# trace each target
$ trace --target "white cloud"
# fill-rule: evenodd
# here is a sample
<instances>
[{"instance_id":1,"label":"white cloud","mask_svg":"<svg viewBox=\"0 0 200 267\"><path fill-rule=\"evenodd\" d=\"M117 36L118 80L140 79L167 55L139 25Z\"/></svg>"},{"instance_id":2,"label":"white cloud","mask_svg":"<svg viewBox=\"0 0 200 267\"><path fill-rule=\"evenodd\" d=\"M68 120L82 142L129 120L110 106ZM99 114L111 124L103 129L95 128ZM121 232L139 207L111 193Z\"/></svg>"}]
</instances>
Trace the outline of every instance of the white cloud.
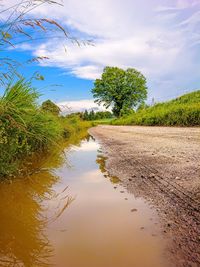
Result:
<instances>
[{"instance_id":1,"label":"white cloud","mask_svg":"<svg viewBox=\"0 0 200 267\"><path fill-rule=\"evenodd\" d=\"M94 100L92 99L83 99L85 100L70 101L66 101L57 103L57 104L60 108L63 113L79 112L83 111L87 109L88 110L100 111L104 111L106 110L104 106L102 105L99 106L98 104L94 103Z\"/></svg>"},{"instance_id":2,"label":"white cloud","mask_svg":"<svg viewBox=\"0 0 200 267\"><path fill-rule=\"evenodd\" d=\"M50 64L53 66L57 65L62 68L70 69L73 74L79 77L87 79L98 79L105 65L109 65L121 67L123 68L134 67L144 72L148 77L157 75L166 71L173 66L180 51L175 42L172 35L168 34L169 41L165 42L162 40L162 36L155 38L153 33L150 33L145 36L141 35L140 37L114 40L107 40L97 41L96 46L87 46L79 47L71 45L68 46L68 53L66 54L61 44L55 45L51 50L52 44L48 43L45 45L41 45L35 53L36 56L41 56L46 55L51 59L42 64ZM165 64L162 64L164 60Z\"/></svg>"},{"instance_id":3,"label":"white cloud","mask_svg":"<svg viewBox=\"0 0 200 267\"><path fill-rule=\"evenodd\" d=\"M181 27L182 25L184 26L193 27L197 25L199 22L200 24L200 10L194 13L188 18L180 23Z\"/></svg>"},{"instance_id":4,"label":"white cloud","mask_svg":"<svg viewBox=\"0 0 200 267\"><path fill-rule=\"evenodd\" d=\"M178 8L184 8L182 9L192 7L199 5L200 5L200 4L199 0L178 0L176 5L177 5Z\"/></svg>"},{"instance_id":5,"label":"white cloud","mask_svg":"<svg viewBox=\"0 0 200 267\"><path fill-rule=\"evenodd\" d=\"M200 0L168 0L164 1L158 0L103 0L99 1L89 0L82 1L78 0L63 0L64 7L46 6L45 5L32 12L38 16L49 16L58 20L81 38L93 38L96 46L83 46L79 47L70 43L67 46L67 54L63 48L63 42L53 39L30 48L35 56L47 56L51 59L40 64L60 67L78 77L85 79L94 79L99 77L103 68L107 65L116 66L124 68L131 67L135 67L141 71L146 75L150 89L150 96L161 96L166 97L176 91L184 90L189 88L194 89L200 86L198 82L200 75L200 64L198 59L200 52L200 39L199 24L200 4ZM28 49L26 46L22 49Z\"/></svg>"},{"instance_id":6,"label":"white cloud","mask_svg":"<svg viewBox=\"0 0 200 267\"><path fill-rule=\"evenodd\" d=\"M95 80L96 78L100 78L103 68L101 67L96 66L92 65L89 65L87 66L73 67L71 73L74 74L74 75L79 77L85 79Z\"/></svg>"},{"instance_id":7,"label":"white cloud","mask_svg":"<svg viewBox=\"0 0 200 267\"><path fill-rule=\"evenodd\" d=\"M171 1L171 5L160 5L155 8L155 10L159 12L174 11L179 11L177 10L181 11L181 10L193 7L200 5L200 1L198 0L176 0L178 1L173 1L173 4Z\"/></svg>"}]
</instances>

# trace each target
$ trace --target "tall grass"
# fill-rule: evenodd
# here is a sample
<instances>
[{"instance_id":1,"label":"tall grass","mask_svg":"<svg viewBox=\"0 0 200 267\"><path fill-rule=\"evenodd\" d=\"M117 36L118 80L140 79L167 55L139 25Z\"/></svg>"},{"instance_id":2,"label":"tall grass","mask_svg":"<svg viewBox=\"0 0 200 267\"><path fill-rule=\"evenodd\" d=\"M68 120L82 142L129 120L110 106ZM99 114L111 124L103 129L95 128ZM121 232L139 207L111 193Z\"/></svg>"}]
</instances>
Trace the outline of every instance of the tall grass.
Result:
<instances>
[{"instance_id":1,"label":"tall grass","mask_svg":"<svg viewBox=\"0 0 200 267\"><path fill-rule=\"evenodd\" d=\"M27 82L22 79L14 84L11 84L7 87L4 94L0 99L0 177L13 175L23 170L22 164L23 160L37 152L38 156L40 152L47 151L53 146L58 144L59 140L63 137L68 137L74 130L72 123L71 123L64 118L60 118L48 112L43 111L38 104L39 93L31 86L30 82ZM78 117L75 122L78 126Z\"/></svg>"},{"instance_id":2,"label":"tall grass","mask_svg":"<svg viewBox=\"0 0 200 267\"><path fill-rule=\"evenodd\" d=\"M118 125L144 125L177 126L200 126L200 89L199 91L193 92L182 96L173 100L163 103L156 104L155 106L144 109L134 113L128 116L120 118L111 122L111 124Z\"/></svg>"}]
</instances>

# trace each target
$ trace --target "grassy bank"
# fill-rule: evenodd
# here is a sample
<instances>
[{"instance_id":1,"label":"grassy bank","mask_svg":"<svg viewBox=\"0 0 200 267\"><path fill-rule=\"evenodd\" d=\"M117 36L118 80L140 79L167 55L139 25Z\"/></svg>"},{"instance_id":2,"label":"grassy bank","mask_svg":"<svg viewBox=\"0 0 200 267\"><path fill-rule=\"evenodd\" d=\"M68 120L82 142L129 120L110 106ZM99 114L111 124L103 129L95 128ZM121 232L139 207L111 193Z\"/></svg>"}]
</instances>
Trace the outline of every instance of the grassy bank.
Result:
<instances>
[{"instance_id":1,"label":"grassy bank","mask_svg":"<svg viewBox=\"0 0 200 267\"><path fill-rule=\"evenodd\" d=\"M154 126L152 125L169 126L200 126L200 90L182 96L170 101L162 103L159 103L155 105L136 112L128 116L122 117L118 119L111 121L111 124L116 125L149 125Z\"/></svg>"},{"instance_id":2,"label":"grassy bank","mask_svg":"<svg viewBox=\"0 0 200 267\"><path fill-rule=\"evenodd\" d=\"M93 120L92 122L93 126L99 125L102 124L111 124L111 123L113 120L113 118L107 118L109 119L105 119Z\"/></svg>"},{"instance_id":3,"label":"grassy bank","mask_svg":"<svg viewBox=\"0 0 200 267\"><path fill-rule=\"evenodd\" d=\"M23 80L20 80L13 85L9 85L0 99L0 177L12 176L23 172L23 161L30 157L30 158L35 154L39 155L40 153L47 152L55 146L58 146L59 142L65 138L68 138L82 129L89 127L90 123L81 121L78 116L70 117L59 117L54 115L49 112L45 112L38 104L39 93L32 87L30 83Z\"/></svg>"}]
</instances>

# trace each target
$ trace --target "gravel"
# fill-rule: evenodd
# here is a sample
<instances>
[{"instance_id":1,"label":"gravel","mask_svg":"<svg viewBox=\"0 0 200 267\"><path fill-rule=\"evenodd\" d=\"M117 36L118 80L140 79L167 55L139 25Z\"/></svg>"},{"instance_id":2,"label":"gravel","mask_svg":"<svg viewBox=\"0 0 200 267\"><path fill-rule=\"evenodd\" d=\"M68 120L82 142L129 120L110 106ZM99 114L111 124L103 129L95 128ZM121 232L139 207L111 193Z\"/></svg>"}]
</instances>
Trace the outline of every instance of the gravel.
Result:
<instances>
[{"instance_id":1,"label":"gravel","mask_svg":"<svg viewBox=\"0 0 200 267\"><path fill-rule=\"evenodd\" d=\"M98 126L90 129L90 134L99 141L107 158L106 163L106 167L109 173L119 177L128 191L136 196L144 198L152 204L159 213L163 236L168 240L168 245L166 251L166 255L171 261L173 266L181 267L200 266L200 161L200 128L158 127L128 126Z\"/></svg>"}]
</instances>

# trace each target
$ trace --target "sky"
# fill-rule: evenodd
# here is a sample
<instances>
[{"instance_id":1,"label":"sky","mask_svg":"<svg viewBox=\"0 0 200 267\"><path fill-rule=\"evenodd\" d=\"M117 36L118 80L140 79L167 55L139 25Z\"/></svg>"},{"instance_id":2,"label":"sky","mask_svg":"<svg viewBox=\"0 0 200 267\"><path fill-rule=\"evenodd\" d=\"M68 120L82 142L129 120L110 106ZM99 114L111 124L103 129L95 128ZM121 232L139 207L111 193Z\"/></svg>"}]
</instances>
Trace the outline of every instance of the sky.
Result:
<instances>
[{"instance_id":1,"label":"sky","mask_svg":"<svg viewBox=\"0 0 200 267\"><path fill-rule=\"evenodd\" d=\"M37 18L42 17L54 19L67 29L70 35L80 40L81 45L62 39L49 38L32 43L25 43L19 44L13 49L7 50L8 54L25 61L29 56L46 56L50 59L34 65L30 65L23 70L25 76L31 76L33 72L38 71L45 77L45 81L35 83L43 94L40 100L51 99L63 107L70 102L70 107L75 110L94 107L91 91L95 79L101 77L104 66L116 66L125 69L131 67L135 68L142 72L147 79L148 91L148 103L153 97L156 102L167 100L188 92L200 89L200 0L83 0L62 0L63 6L45 4L32 11L31 16ZM3 0L6 6L12 5L17 0ZM92 44L84 45L81 41L92 40Z\"/></svg>"}]
</instances>

